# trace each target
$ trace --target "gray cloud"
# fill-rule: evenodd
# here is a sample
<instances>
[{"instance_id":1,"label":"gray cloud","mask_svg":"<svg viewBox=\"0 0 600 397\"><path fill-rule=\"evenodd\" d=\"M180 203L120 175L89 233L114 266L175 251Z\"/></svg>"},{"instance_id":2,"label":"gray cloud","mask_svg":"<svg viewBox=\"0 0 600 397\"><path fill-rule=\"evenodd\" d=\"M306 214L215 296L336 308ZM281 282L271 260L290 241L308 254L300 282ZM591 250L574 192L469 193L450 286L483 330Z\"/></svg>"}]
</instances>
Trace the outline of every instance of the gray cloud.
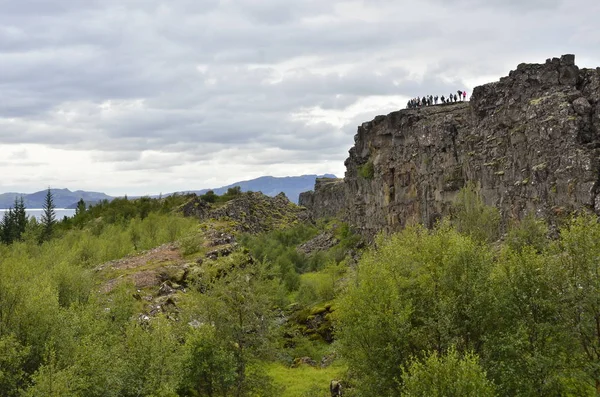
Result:
<instances>
[{"instance_id":1,"label":"gray cloud","mask_svg":"<svg viewBox=\"0 0 600 397\"><path fill-rule=\"evenodd\" d=\"M271 164L325 164L326 160L343 162L357 125L378 114L400 108L412 96L454 92L457 88L472 89L469 82L497 78L521 62L542 62L548 57L575 51L590 62L598 61L596 50L600 29L594 19L600 7L590 0L502 1L465 0L410 2L386 0L363 1L205 0L119 0L0 0L0 144L41 144L74 152L89 151L90 162L113 166L116 181L120 172L127 173L129 184L149 184L148 173L176 174L179 168L227 160L236 162L233 168L246 168L255 175ZM228 163L218 168L225 180Z\"/></svg>"}]
</instances>

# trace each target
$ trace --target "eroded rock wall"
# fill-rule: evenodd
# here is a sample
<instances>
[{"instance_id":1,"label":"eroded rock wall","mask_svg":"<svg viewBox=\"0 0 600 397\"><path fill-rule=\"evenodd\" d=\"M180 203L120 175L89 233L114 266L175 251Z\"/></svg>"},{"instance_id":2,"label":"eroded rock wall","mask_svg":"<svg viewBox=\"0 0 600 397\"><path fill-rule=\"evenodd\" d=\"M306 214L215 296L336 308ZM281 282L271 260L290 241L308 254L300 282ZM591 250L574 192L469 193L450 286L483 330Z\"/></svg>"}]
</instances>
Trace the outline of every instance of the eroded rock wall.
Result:
<instances>
[{"instance_id":1,"label":"eroded rock wall","mask_svg":"<svg viewBox=\"0 0 600 397\"><path fill-rule=\"evenodd\" d=\"M316 218L339 217L345 217L347 210L347 205L346 203L348 194L346 190L346 185L343 179L339 178L317 178L315 182L315 187L314 191L304 192L299 195L299 205L310 208L312 216Z\"/></svg>"},{"instance_id":2,"label":"eroded rock wall","mask_svg":"<svg viewBox=\"0 0 600 397\"><path fill-rule=\"evenodd\" d=\"M302 194L300 203L308 207L315 216L340 214L365 234L371 235L381 230L392 231L417 222L429 225L448 213L458 191L470 180L479 188L486 203L499 207L505 220L522 217L531 212L550 218L583 207L600 212L600 69L579 69L574 62L574 56L566 55L540 64L522 64L500 81L476 87L469 102L398 111L362 124L359 128L345 164L347 169L343 183L339 181L334 194L326 191L327 186L317 184L313 193ZM372 165L372 173L367 172Z\"/></svg>"}]
</instances>

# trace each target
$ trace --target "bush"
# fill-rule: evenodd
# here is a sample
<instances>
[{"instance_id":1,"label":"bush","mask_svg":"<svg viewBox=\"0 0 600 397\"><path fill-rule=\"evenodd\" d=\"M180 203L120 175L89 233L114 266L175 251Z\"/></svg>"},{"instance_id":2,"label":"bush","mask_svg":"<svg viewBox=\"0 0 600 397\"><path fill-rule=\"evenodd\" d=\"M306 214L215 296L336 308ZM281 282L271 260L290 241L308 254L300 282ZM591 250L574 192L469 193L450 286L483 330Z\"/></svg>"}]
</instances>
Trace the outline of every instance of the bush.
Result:
<instances>
[{"instance_id":1,"label":"bush","mask_svg":"<svg viewBox=\"0 0 600 397\"><path fill-rule=\"evenodd\" d=\"M379 237L376 242L377 249L366 253L361 259L353 276L347 283L347 291L339 299L336 311L337 321L337 336L341 352L345 357L356 378L358 392L365 396L399 395L399 386L394 379L399 379L401 367L406 364L410 357L423 351L455 345L464 350L472 349L481 343L482 319L486 312L481 295L491 267L491 254L467 237L459 234L445 225L430 232L422 227L408 228L396 235Z\"/></svg>"},{"instance_id":2,"label":"bush","mask_svg":"<svg viewBox=\"0 0 600 397\"><path fill-rule=\"evenodd\" d=\"M519 251L528 246L532 247L538 252L542 252L548 243L547 235L548 231L548 227L544 221L536 219L533 214L530 214L519 222L513 224L509 230L506 242L509 247L515 251Z\"/></svg>"},{"instance_id":3,"label":"bush","mask_svg":"<svg viewBox=\"0 0 600 397\"><path fill-rule=\"evenodd\" d=\"M486 378L486 374L479 364L477 356L468 352L462 359L453 347L446 355L440 356L435 352L431 353L422 361L413 359L402 374L403 389L401 396L406 397L427 397L434 396L457 397L490 397L495 396L493 384Z\"/></svg>"},{"instance_id":4,"label":"bush","mask_svg":"<svg viewBox=\"0 0 600 397\"><path fill-rule=\"evenodd\" d=\"M53 270L53 277L57 287L59 304L63 307L68 307L72 304L83 304L87 302L93 286L93 280L90 273L84 270L67 264L63 262L55 267Z\"/></svg>"},{"instance_id":5,"label":"bush","mask_svg":"<svg viewBox=\"0 0 600 397\"><path fill-rule=\"evenodd\" d=\"M194 233L182 238L179 242L181 250L183 255L189 255L194 254L198 252L202 249L202 245L204 240L200 233Z\"/></svg>"},{"instance_id":6,"label":"bush","mask_svg":"<svg viewBox=\"0 0 600 397\"><path fill-rule=\"evenodd\" d=\"M218 197L211 189L204 194L199 196L200 199L203 200L208 203L215 203Z\"/></svg>"},{"instance_id":7,"label":"bush","mask_svg":"<svg viewBox=\"0 0 600 397\"><path fill-rule=\"evenodd\" d=\"M21 345L16 338L11 335L0 336L0 389L5 397L18 396L18 390L24 384L25 374L22 367L29 353L29 348Z\"/></svg>"},{"instance_id":8,"label":"bush","mask_svg":"<svg viewBox=\"0 0 600 397\"><path fill-rule=\"evenodd\" d=\"M475 187L472 183L470 183L460 191L454 204L452 221L459 232L467 235L479 242L491 242L498 240L500 229L500 216L499 212L495 207L487 206L483 202L480 195L476 192Z\"/></svg>"}]
</instances>

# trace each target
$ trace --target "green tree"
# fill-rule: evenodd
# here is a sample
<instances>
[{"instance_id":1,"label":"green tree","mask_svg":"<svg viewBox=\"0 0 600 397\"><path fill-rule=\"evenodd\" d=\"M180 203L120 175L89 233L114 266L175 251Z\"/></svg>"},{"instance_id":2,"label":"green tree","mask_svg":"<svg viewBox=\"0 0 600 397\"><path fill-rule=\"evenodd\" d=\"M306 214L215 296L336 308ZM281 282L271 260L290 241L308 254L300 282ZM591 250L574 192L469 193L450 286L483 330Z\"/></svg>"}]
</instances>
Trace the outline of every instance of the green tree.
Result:
<instances>
[{"instance_id":1,"label":"green tree","mask_svg":"<svg viewBox=\"0 0 600 397\"><path fill-rule=\"evenodd\" d=\"M15 199L14 207L15 227L15 237L17 240L21 240L23 234L26 230L28 221L23 197L19 195L19 197Z\"/></svg>"},{"instance_id":2,"label":"green tree","mask_svg":"<svg viewBox=\"0 0 600 397\"><path fill-rule=\"evenodd\" d=\"M0 388L2 395L8 397L19 395L19 389L24 386L26 373L22 369L29 352L29 348L22 346L14 336L10 335L0 336Z\"/></svg>"},{"instance_id":3,"label":"green tree","mask_svg":"<svg viewBox=\"0 0 600 397\"><path fill-rule=\"evenodd\" d=\"M8 210L4 212L3 218L0 225L0 235L1 241L6 244L10 244L14 241L15 237L15 218L13 209L9 208Z\"/></svg>"},{"instance_id":4,"label":"green tree","mask_svg":"<svg viewBox=\"0 0 600 397\"><path fill-rule=\"evenodd\" d=\"M563 319L573 332L579 344L585 360L583 368L594 384L596 390L600 395L600 225L595 215L582 215L572 221L565 230L561 230L561 238L556 248L557 257L563 270L561 287L556 294L561 298L562 306L560 312Z\"/></svg>"},{"instance_id":5,"label":"green tree","mask_svg":"<svg viewBox=\"0 0 600 397\"><path fill-rule=\"evenodd\" d=\"M77 205L75 212L75 214L76 216L85 213L86 209L86 204L82 197L78 202Z\"/></svg>"},{"instance_id":6,"label":"green tree","mask_svg":"<svg viewBox=\"0 0 600 397\"><path fill-rule=\"evenodd\" d=\"M209 325L203 325L189 333L186 341L183 362L181 382L179 389L180 395L203 396L213 397L220 396L224 397L232 394L236 384L235 359L232 349L227 348L226 341L218 336L214 327Z\"/></svg>"},{"instance_id":7,"label":"green tree","mask_svg":"<svg viewBox=\"0 0 600 397\"><path fill-rule=\"evenodd\" d=\"M359 263L355 275L345 295L341 297L337 311L337 334L341 350L356 377L360 393L365 396L398 395L400 391L396 381L400 376L400 369L411 356L432 350L443 352L454 344L460 351L479 350L483 342L483 332L482 321L485 315L484 292L491 265L491 255L468 237L460 234L444 224L432 231L419 227L408 228L396 235L379 237L376 242L377 248L365 254Z\"/></svg>"},{"instance_id":8,"label":"green tree","mask_svg":"<svg viewBox=\"0 0 600 397\"><path fill-rule=\"evenodd\" d=\"M214 280L210 288L205 295L208 300L206 304L208 311L208 321L213 324L218 335L229 343L232 348L235 372L235 388L232 394L237 397L248 396L254 387L258 379L253 378L249 369L256 358L264 355L272 345L274 322L273 300L279 288L279 282L266 272L263 265L259 263L245 263L244 255L240 254L227 257L231 263L227 274ZM265 389L259 393L267 393Z\"/></svg>"},{"instance_id":9,"label":"green tree","mask_svg":"<svg viewBox=\"0 0 600 397\"><path fill-rule=\"evenodd\" d=\"M485 242L489 242L497 240L500 230L500 215L498 210L494 207L485 205L480 195L473 184L471 183L461 189L453 206L453 214L452 221L458 231L468 235L476 241Z\"/></svg>"},{"instance_id":10,"label":"green tree","mask_svg":"<svg viewBox=\"0 0 600 397\"><path fill-rule=\"evenodd\" d=\"M521 396L546 396L569 395L568 390L580 382L571 376L578 367L578 348L568 326L560 317L560 306L564 296L560 286L564 283L561 269L557 266L553 258L540 253L532 246L519 244L516 251L505 247L500 254L491 276L489 286L488 313L486 322L486 343L482 353L489 376L498 384L498 390L501 395Z\"/></svg>"},{"instance_id":11,"label":"green tree","mask_svg":"<svg viewBox=\"0 0 600 397\"><path fill-rule=\"evenodd\" d=\"M201 199L209 203L215 203L218 197L214 192L213 190L209 190L204 194L200 196L200 200Z\"/></svg>"},{"instance_id":12,"label":"green tree","mask_svg":"<svg viewBox=\"0 0 600 397\"><path fill-rule=\"evenodd\" d=\"M82 197L78 202L75 210L75 214L72 218L72 223L77 227L81 228L84 224L88 215L85 201L84 201Z\"/></svg>"},{"instance_id":13,"label":"green tree","mask_svg":"<svg viewBox=\"0 0 600 397\"><path fill-rule=\"evenodd\" d=\"M445 355L440 355L435 351L427 355L423 361L413 359L402 374L403 389L401 396L407 397L491 397L496 395L493 384L486 378L486 374L478 362L478 358L475 354L467 353L462 358L455 349L451 348Z\"/></svg>"},{"instance_id":14,"label":"green tree","mask_svg":"<svg viewBox=\"0 0 600 397\"><path fill-rule=\"evenodd\" d=\"M24 232L25 232L28 220L27 219L26 210L22 196L15 198L14 205L13 207L4 212L4 216L0 224L0 241L10 245L12 242L21 240Z\"/></svg>"},{"instance_id":15,"label":"green tree","mask_svg":"<svg viewBox=\"0 0 600 397\"><path fill-rule=\"evenodd\" d=\"M172 325L164 317L157 317L145 326L132 322L127 325L125 346L124 353L126 358L123 363L124 368L122 376L123 380L123 389L122 396L168 396L175 395L175 391L180 372L180 357L182 349Z\"/></svg>"},{"instance_id":16,"label":"green tree","mask_svg":"<svg viewBox=\"0 0 600 397\"><path fill-rule=\"evenodd\" d=\"M32 385L22 395L26 397L35 397L39 396L56 397L75 397L81 395L75 390L82 382L72 370L60 368L57 362L56 353L52 350L45 355L47 356L43 365L42 364L32 377Z\"/></svg>"},{"instance_id":17,"label":"green tree","mask_svg":"<svg viewBox=\"0 0 600 397\"><path fill-rule=\"evenodd\" d=\"M43 208L43 212L41 218L42 229L41 240L46 241L50 240L54 231L54 227L56 223L55 212L55 206L52 193L49 187L44 200Z\"/></svg>"}]
</instances>

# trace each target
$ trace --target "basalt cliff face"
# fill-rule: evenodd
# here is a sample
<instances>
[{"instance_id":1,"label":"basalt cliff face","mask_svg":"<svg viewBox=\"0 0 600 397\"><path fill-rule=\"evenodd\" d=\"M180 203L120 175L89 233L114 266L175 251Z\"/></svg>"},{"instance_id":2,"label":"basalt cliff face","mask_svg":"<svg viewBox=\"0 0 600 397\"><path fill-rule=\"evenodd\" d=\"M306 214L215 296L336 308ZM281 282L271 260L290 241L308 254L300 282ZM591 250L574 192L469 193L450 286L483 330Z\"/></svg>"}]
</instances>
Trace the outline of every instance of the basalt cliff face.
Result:
<instances>
[{"instance_id":1,"label":"basalt cliff face","mask_svg":"<svg viewBox=\"0 0 600 397\"><path fill-rule=\"evenodd\" d=\"M498 207L505 220L520 218L531 212L549 218L585 207L600 213L600 69L580 69L575 64L573 54L547 60L545 64L522 64L500 81L476 87L469 102L402 110L381 116L360 125L346 163L346 174L343 180L318 180L313 191L300 194L300 204L308 207L315 217L340 215L365 234L372 235L381 230L396 231L408 224L420 223L431 225L439 218L448 214L458 191L470 180L475 184L486 204Z\"/></svg>"}]
</instances>

